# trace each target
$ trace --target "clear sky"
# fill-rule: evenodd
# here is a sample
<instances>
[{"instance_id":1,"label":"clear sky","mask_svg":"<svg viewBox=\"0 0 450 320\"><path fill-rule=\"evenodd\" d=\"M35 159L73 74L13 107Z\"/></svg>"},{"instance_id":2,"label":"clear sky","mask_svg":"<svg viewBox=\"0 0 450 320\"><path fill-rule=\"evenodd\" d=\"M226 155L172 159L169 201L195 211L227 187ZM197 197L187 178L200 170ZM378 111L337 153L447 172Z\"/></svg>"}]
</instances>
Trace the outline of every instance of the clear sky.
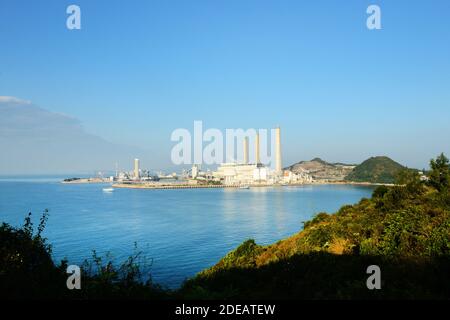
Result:
<instances>
[{"instance_id":1,"label":"clear sky","mask_svg":"<svg viewBox=\"0 0 450 320\"><path fill-rule=\"evenodd\" d=\"M328 161L357 163L376 155L386 155L406 165L421 168L427 166L428 160L441 152L450 153L450 0L391 1L371 0L286 1L282 0L132 1L71 0L43 1L0 0L0 95L22 99L51 112L64 114L79 120L85 131L111 142L144 149L144 166L152 168L170 167L171 131L184 127L192 130L194 120L202 120L206 128L270 128L280 124L282 131L284 165L318 156ZM81 7L81 30L67 30L66 25L66 7L74 3ZM372 3L381 7L382 30L368 30L366 9Z\"/></svg>"}]
</instances>

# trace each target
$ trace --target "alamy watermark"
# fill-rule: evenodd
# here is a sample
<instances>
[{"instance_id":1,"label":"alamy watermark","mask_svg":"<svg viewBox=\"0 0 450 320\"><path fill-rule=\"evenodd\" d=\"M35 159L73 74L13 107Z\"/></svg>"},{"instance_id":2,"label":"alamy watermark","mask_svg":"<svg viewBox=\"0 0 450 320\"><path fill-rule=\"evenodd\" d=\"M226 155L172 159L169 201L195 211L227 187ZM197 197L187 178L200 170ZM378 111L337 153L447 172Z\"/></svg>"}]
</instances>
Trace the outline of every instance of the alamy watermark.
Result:
<instances>
[{"instance_id":1,"label":"alamy watermark","mask_svg":"<svg viewBox=\"0 0 450 320\"><path fill-rule=\"evenodd\" d=\"M367 19L366 21L366 25L369 30L380 30L381 28L381 8L377 5L369 5L366 11L366 13L370 15Z\"/></svg>"},{"instance_id":2,"label":"alamy watermark","mask_svg":"<svg viewBox=\"0 0 450 320\"><path fill-rule=\"evenodd\" d=\"M371 275L366 279L366 285L369 290L381 290L381 268L377 265L371 265L366 268L366 273ZM75 265L71 265L67 267L66 273L71 275L67 278L66 285L69 290L75 290L73 289L80 290L81 288L81 270L79 266Z\"/></svg>"},{"instance_id":3,"label":"alamy watermark","mask_svg":"<svg viewBox=\"0 0 450 320\"><path fill-rule=\"evenodd\" d=\"M277 129L257 129L251 128L245 130L241 128L233 129L225 129L225 132L215 128L204 129L202 121L194 121L193 133L187 129L183 128L179 128L174 130L171 135L171 141L178 143L172 148L171 157L172 162L177 165L184 164L204 164L209 165L230 162L243 162L247 159L249 163L261 163L268 166L274 163L275 157L275 148Z\"/></svg>"},{"instance_id":4,"label":"alamy watermark","mask_svg":"<svg viewBox=\"0 0 450 320\"><path fill-rule=\"evenodd\" d=\"M66 14L70 14L69 15L66 20L66 25L67 29L72 30L81 30L81 10L80 6L74 4L70 4L66 9ZM367 7L366 12L369 16L366 21L366 25L369 30L381 30L381 9L379 5L372 4Z\"/></svg>"},{"instance_id":5,"label":"alamy watermark","mask_svg":"<svg viewBox=\"0 0 450 320\"><path fill-rule=\"evenodd\" d=\"M381 288L381 270L379 266L377 265L371 265L367 267L366 273L371 275L367 278L366 285L369 290L373 290L375 289L380 290Z\"/></svg>"},{"instance_id":6,"label":"alamy watermark","mask_svg":"<svg viewBox=\"0 0 450 320\"><path fill-rule=\"evenodd\" d=\"M80 290L81 288L81 271L79 266L75 265L71 265L67 267L66 273L71 275L67 278L66 285L69 290L71 290L75 289Z\"/></svg>"},{"instance_id":7,"label":"alamy watermark","mask_svg":"<svg viewBox=\"0 0 450 320\"><path fill-rule=\"evenodd\" d=\"M72 30L77 30L81 29L81 8L77 5L72 4L67 7L66 12L66 13L70 15L67 17L66 24L67 29Z\"/></svg>"}]
</instances>

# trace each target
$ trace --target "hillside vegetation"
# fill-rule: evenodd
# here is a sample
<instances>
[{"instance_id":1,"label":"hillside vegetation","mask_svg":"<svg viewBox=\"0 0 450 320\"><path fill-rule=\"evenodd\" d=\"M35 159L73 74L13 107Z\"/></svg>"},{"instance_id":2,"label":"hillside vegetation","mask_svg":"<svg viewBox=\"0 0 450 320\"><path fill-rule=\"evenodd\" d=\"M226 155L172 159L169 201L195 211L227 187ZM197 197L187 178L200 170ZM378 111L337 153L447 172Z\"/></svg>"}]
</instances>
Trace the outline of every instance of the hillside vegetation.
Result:
<instances>
[{"instance_id":1,"label":"hillside vegetation","mask_svg":"<svg viewBox=\"0 0 450 320\"><path fill-rule=\"evenodd\" d=\"M421 182L417 173L409 170L401 171L397 177L399 185L391 187L381 186L375 190L371 199L362 199L358 204L344 206L335 214L318 213L313 220L304 223L304 230L286 239L267 246L260 246L250 239L228 254L213 267L202 272L185 284L181 291L184 296L195 298L297 298L318 299L403 298L450 298L450 184L449 161L442 155L431 161L430 179L428 183ZM366 286L366 268L372 264L380 265L383 281L382 290L368 290Z\"/></svg>"},{"instance_id":2,"label":"hillside vegetation","mask_svg":"<svg viewBox=\"0 0 450 320\"><path fill-rule=\"evenodd\" d=\"M39 224L36 229L31 221L31 213L26 217L24 225L20 228L16 228L4 223L0 227L0 298L5 299L114 299L120 298L125 299L164 299L168 297L168 293L152 282L148 275L145 259L137 249L120 265L113 264L111 260L100 257L94 251L91 259L85 261L82 267L82 279L81 290L68 290L66 285L68 261L64 260L57 264L51 259L52 247L42 235L48 216L47 210L42 216Z\"/></svg>"},{"instance_id":3,"label":"hillside vegetation","mask_svg":"<svg viewBox=\"0 0 450 320\"><path fill-rule=\"evenodd\" d=\"M376 157L372 157L366 160L362 163L354 168L345 178L345 180L356 182L386 183L394 183L397 175L403 170L405 169L405 167L389 158L385 156L380 156Z\"/></svg>"}]
</instances>

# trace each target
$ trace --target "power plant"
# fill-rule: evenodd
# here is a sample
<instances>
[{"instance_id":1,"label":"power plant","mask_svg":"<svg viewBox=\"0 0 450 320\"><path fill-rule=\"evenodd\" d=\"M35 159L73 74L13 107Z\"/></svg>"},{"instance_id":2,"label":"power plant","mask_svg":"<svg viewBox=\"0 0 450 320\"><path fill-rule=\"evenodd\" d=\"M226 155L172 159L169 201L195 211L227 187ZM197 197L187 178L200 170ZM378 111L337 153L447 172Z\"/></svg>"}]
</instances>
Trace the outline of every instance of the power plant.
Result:
<instances>
[{"instance_id":1,"label":"power plant","mask_svg":"<svg viewBox=\"0 0 450 320\"><path fill-rule=\"evenodd\" d=\"M221 164L215 172L213 172L213 177L226 185L266 185L290 183L297 183L310 182L311 178L305 174L295 174L289 171L282 172L281 130L279 126L275 130L275 147L272 149L275 154L275 165L273 170L261 163L260 146L260 137L257 131L255 135L255 163L249 163L248 151L249 147L249 137L244 137L243 142L243 159L242 163L236 162L230 162Z\"/></svg>"},{"instance_id":2,"label":"power plant","mask_svg":"<svg viewBox=\"0 0 450 320\"><path fill-rule=\"evenodd\" d=\"M201 170L200 165L194 164L190 170L184 172L180 178L174 173L170 175L157 174L153 175L147 170L141 170L139 158L134 159L134 167L132 171L128 172L119 172L116 167L116 177L110 177L110 181L119 182L114 186L131 187L136 186L154 188L162 187L166 188L191 187L237 187L262 186L311 183L313 179L306 171L294 173L288 170L283 170L282 164L281 129L278 125L274 130L274 145L271 146L271 159L273 159L272 168L261 162L260 134L257 130L253 136L245 135L241 139L243 150L243 158L235 161L223 163L214 171L209 170L205 171ZM249 159L250 140L254 141L254 161Z\"/></svg>"}]
</instances>

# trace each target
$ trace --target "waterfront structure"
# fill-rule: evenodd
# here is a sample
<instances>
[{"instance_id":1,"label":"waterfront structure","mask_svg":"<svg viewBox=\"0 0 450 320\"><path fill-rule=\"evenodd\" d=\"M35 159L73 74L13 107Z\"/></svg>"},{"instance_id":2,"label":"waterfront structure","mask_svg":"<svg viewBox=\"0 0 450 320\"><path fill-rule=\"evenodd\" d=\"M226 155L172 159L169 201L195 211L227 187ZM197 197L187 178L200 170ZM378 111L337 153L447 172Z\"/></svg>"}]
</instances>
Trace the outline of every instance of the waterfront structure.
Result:
<instances>
[{"instance_id":1,"label":"waterfront structure","mask_svg":"<svg viewBox=\"0 0 450 320\"><path fill-rule=\"evenodd\" d=\"M260 147L259 134L256 132L255 141L255 163L248 163L248 137L245 137L243 143L244 151L243 149L244 158L242 163L235 162L223 163L218 168L213 174L216 179L220 179L225 185L259 185L311 183L313 178L306 172L294 173L288 170L283 171L282 166L281 137L281 131L279 126L275 130L275 168L274 170L266 166L260 162Z\"/></svg>"},{"instance_id":2,"label":"waterfront structure","mask_svg":"<svg viewBox=\"0 0 450 320\"><path fill-rule=\"evenodd\" d=\"M260 183L268 184L269 172L268 168L261 164L249 164L241 163L232 163L225 163L219 166L216 172L214 172L214 176L222 180L225 185L244 185Z\"/></svg>"},{"instance_id":3,"label":"waterfront structure","mask_svg":"<svg viewBox=\"0 0 450 320\"><path fill-rule=\"evenodd\" d=\"M116 176L109 179L108 182L116 182L127 185L158 186L156 185L187 186L222 186L226 187L241 186L259 186L293 184L312 183L313 179L307 170L294 172L282 169L281 134L280 126L275 129L275 145L272 149L275 155L275 162L273 169L260 162L260 140L259 133L256 131L255 142L255 163L249 163L249 136L244 137L242 142L243 150L243 159L239 162L230 162L221 164L215 172L208 169L203 172L198 164L194 164L190 170L185 171L181 177L178 177L176 173L165 175L162 173L156 175L152 175L149 170L141 169L139 159L134 159L134 167L132 171L126 172L119 172L116 164Z\"/></svg>"},{"instance_id":4,"label":"waterfront structure","mask_svg":"<svg viewBox=\"0 0 450 320\"><path fill-rule=\"evenodd\" d=\"M260 133L256 132L255 141L255 163L258 164L260 163L260 147L259 138L259 134Z\"/></svg>"},{"instance_id":5,"label":"waterfront structure","mask_svg":"<svg viewBox=\"0 0 450 320\"><path fill-rule=\"evenodd\" d=\"M295 173L288 170L283 170L282 164L281 141L281 130L278 126L275 130L275 169L270 168L261 163L259 139L259 135L257 131L255 138L255 163L248 163L248 137L245 137L243 142L244 150L244 159L242 163L234 162L222 163L213 174L213 176L227 186L234 185L263 185L286 184L292 184L311 183L313 180L307 171Z\"/></svg>"},{"instance_id":6,"label":"waterfront structure","mask_svg":"<svg viewBox=\"0 0 450 320\"><path fill-rule=\"evenodd\" d=\"M140 178L140 163L139 159L135 159L134 162L134 178L137 180L141 179Z\"/></svg>"},{"instance_id":7,"label":"waterfront structure","mask_svg":"<svg viewBox=\"0 0 450 320\"><path fill-rule=\"evenodd\" d=\"M278 126L275 130L276 135L275 156L275 170L276 174L281 175L282 175L282 166L281 147L281 138L280 127Z\"/></svg>"},{"instance_id":8,"label":"waterfront structure","mask_svg":"<svg viewBox=\"0 0 450 320\"><path fill-rule=\"evenodd\" d=\"M191 175L192 179L196 179L199 175L199 169L198 165L194 164L191 170Z\"/></svg>"},{"instance_id":9,"label":"waterfront structure","mask_svg":"<svg viewBox=\"0 0 450 320\"><path fill-rule=\"evenodd\" d=\"M289 170L285 170L284 172L283 170L283 178L282 180L284 184L299 184L312 183L314 179L310 176L306 170L299 170L301 171L295 173Z\"/></svg>"},{"instance_id":10,"label":"waterfront structure","mask_svg":"<svg viewBox=\"0 0 450 320\"><path fill-rule=\"evenodd\" d=\"M248 153L249 149L248 145L249 141L248 137L245 137L243 143L244 153L243 151L244 158L243 160L244 164L248 164L249 162L249 155Z\"/></svg>"}]
</instances>

